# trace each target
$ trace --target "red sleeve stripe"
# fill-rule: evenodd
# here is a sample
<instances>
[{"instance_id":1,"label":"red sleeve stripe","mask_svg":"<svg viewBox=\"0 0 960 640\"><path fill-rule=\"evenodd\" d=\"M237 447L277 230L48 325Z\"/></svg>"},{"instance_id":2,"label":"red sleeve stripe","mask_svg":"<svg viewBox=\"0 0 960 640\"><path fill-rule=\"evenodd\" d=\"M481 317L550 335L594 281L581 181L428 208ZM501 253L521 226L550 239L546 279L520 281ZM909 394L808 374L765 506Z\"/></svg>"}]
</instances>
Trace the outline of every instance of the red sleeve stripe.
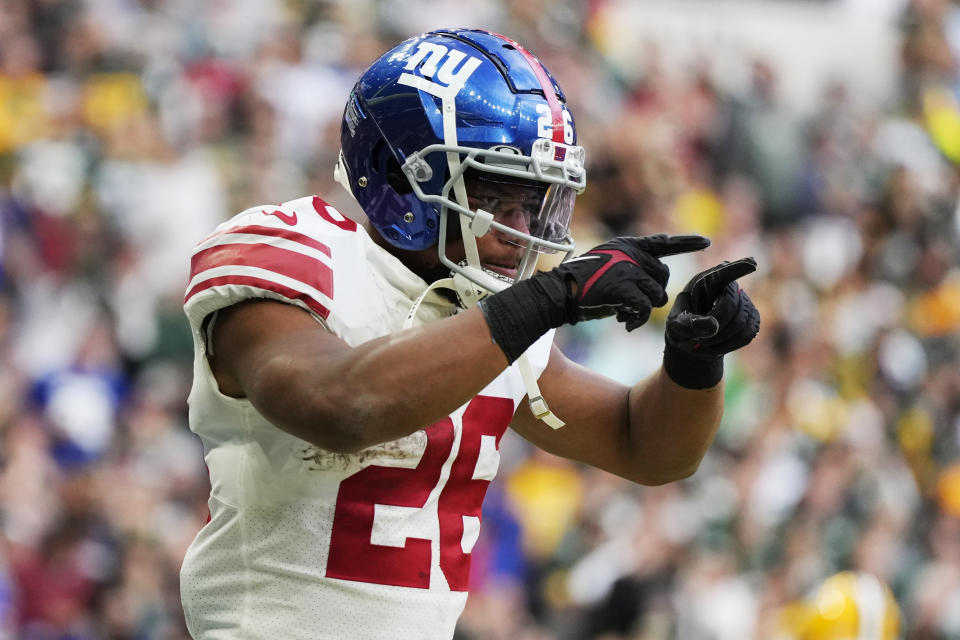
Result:
<instances>
[{"instance_id":1,"label":"red sleeve stripe","mask_svg":"<svg viewBox=\"0 0 960 640\"><path fill-rule=\"evenodd\" d=\"M215 233L204 240L199 246L203 247L216 238L228 234L245 234L267 236L289 240L320 251L329 257L331 256L331 249L326 245L307 235L283 228L258 225L249 225L229 228Z\"/></svg>"},{"instance_id":2,"label":"red sleeve stripe","mask_svg":"<svg viewBox=\"0 0 960 640\"><path fill-rule=\"evenodd\" d=\"M203 272L222 267L250 267L275 273L284 276L314 289L330 299L333 299L333 278L332 269L321 261L298 252L266 244L222 244L199 251L193 255L191 263L191 277L192 281L202 276Z\"/></svg>"},{"instance_id":3,"label":"red sleeve stripe","mask_svg":"<svg viewBox=\"0 0 960 640\"><path fill-rule=\"evenodd\" d=\"M205 290L216 286L231 285L250 286L273 292L291 300L296 300L300 301L322 318L325 319L329 316L330 310L308 294L263 278L241 275L228 275L219 277L214 277L203 281L194 286L186 295L186 300Z\"/></svg>"},{"instance_id":4,"label":"red sleeve stripe","mask_svg":"<svg viewBox=\"0 0 960 640\"><path fill-rule=\"evenodd\" d=\"M220 246L235 245L238 252L243 252L242 246L250 247L263 246L270 246L300 254L307 260L321 262L328 265L332 264L331 258L326 254L298 242L279 237L274 237L255 234L241 233L229 233L212 238L201 244L195 249L194 256Z\"/></svg>"},{"instance_id":5,"label":"red sleeve stripe","mask_svg":"<svg viewBox=\"0 0 960 640\"><path fill-rule=\"evenodd\" d=\"M544 68L537 58L516 41L500 34L488 31L492 35L501 38L515 48L525 59L537 78L540 84L551 112L552 120L553 141L560 143L565 142L564 129L564 121L562 107L558 98L553 84Z\"/></svg>"}]
</instances>

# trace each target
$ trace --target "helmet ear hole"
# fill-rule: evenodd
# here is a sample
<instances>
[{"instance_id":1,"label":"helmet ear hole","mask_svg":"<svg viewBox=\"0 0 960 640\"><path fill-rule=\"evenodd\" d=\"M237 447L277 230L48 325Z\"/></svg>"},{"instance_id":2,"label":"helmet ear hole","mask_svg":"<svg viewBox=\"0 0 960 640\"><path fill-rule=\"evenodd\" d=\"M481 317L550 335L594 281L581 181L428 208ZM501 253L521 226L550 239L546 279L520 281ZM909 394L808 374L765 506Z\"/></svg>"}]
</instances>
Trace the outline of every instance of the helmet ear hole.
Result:
<instances>
[{"instance_id":1,"label":"helmet ear hole","mask_svg":"<svg viewBox=\"0 0 960 640\"><path fill-rule=\"evenodd\" d=\"M413 192L413 190L407 178L402 171L399 162L391 153L386 160L386 179L388 184L394 191L400 195L406 195Z\"/></svg>"},{"instance_id":2,"label":"helmet ear hole","mask_svg":"<svg viewBox=\"0 0 960 640\"><path fill-rule=\"evenodd\" d=\"M385 147L385 140L381 137L374 145L371 151L371 162L370 166L373 171L379 171L383 164L383 160L382 158Z\"/></svg>"}]
</instances>

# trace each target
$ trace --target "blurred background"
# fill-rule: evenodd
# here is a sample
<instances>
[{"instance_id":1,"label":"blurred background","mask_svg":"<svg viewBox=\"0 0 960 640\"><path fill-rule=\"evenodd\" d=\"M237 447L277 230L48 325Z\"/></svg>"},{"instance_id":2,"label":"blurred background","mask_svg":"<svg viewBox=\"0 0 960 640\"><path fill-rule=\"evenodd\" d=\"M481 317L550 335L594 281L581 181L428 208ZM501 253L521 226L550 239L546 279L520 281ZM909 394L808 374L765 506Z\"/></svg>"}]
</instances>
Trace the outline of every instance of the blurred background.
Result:
<instances>
[{"instance_id":1,"label":"blurred background","mask_svg":"<svg viewBox=\"0 0 960 640\"><path fill-rule=\"evenodd\" d=\"M488 492L483 533L474 552L473 589L458 631L458 639L731 640L828 637L805 632L806 596L834 572L853 569L887 583L904 613L904 638L930 640L960 639L960 2L948 0L314 0L0 0L0 637L36 639L185 638L176 577L184 550L206 519L208 486L199 442L185 426L192 343L181 307L192 245L236 211L318 192L345 211L355 210L332 178L343 102L361 69L401 39L440 26L477 26L507 34L537 54L566 89L589 160L588 190L578 201L574 236L582 249L615 234L702 232L715 244L701 255L671 257L673 292L698 270L724 259L756 255L760 270L743 281L764 317L754 344L727 358L727 411L716 443L693 478L663 487L645 488L539 453L515 436L504 438L500 476ZM594 322L563 330L557 338L568 355L617 379L633 381L659 366L664 312L629 336L614 322Z\"/></svg>"}]
</instances>

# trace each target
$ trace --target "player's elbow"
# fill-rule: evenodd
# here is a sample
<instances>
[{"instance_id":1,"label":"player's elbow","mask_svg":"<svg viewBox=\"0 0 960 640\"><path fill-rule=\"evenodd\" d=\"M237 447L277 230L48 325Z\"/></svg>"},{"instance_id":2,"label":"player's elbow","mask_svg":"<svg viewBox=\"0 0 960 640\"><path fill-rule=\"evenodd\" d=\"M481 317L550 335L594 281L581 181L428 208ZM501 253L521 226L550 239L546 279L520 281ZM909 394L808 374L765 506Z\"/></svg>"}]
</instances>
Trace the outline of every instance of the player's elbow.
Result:
<instances>
[{"instance_id":1,"label":"player's elbow","mask_svg":"<svg viewBox=\"0 0 960 640\"><path fill-rule=\"evenodd\" d=\"M699 460L696 464L683 467L680 466L657 470L651 472L644 473L641 478L634 480L641 484L648 486L659 486L682 480L690 477L695 473L699 466Z\"/></svg>"},{"instance_id":2,"label":"player's elbow","mask_svg":"<svg viewBox=\"0 0 960 640\"><path fill-rule=\"evenodd\" d=\"M311 443L327 451L340 454L354 454L374 444L348 429L340 428L336 425L327 424L308 439Z\"/></svg>"},{"instance_id":3,"label":"player's elbow","mask_svg":"<svg viewBox=\"0 0 960 640\"><path fill-rule=\"evenodd\" d=\"M316 399L310 412L312 416L310 430L305 439L326 450L337 453L351 454L385 441L373 427L383 421L379 412L368 402L354 393L337 394L337 392L321 394Z\"/></svg>"},{"instance_id":4,"label":"player's elbow","mask_svg":"<svg viewBox=\"0 0 960 640\"><path fill-rule=\"evenodd\" d=\"M634 467L634 472L628 478L632 481L645 486L659 486L682 480L691 477L698 469L703 456L698 456L694 458L666 460L662 459L650 462L638 464Z\"/></svg>"},{"instance_id":5,"label":"player's elbow","mask_svg":"<svg viewBox=\"0 0 960 640\"><path fill-rule=\"evenodd\" d=\"M270 420L274 425L283 430L327 451L343 454L352 454L378 443L367 434L357 420L342 411L333 412L325 410L307 410L302 412L303 418L276 417Z\"/></svg>"},{"instance_id":6,"label":"player's elbow","mask_svg":"<svg viewBox=\"0 0 960 640\"><path fill-rule=\"evenodd\" d=\"M378 422L373 409L357 393L337 384L322 385L322 389L318 390L312 385L307 386L290 377L263 375L254 380L255 384L250 384L248 396L259 412L275 427L323 449L336 453L351 454L378 443L371 432L370 425Z\"/></svg>"}]
</instances>

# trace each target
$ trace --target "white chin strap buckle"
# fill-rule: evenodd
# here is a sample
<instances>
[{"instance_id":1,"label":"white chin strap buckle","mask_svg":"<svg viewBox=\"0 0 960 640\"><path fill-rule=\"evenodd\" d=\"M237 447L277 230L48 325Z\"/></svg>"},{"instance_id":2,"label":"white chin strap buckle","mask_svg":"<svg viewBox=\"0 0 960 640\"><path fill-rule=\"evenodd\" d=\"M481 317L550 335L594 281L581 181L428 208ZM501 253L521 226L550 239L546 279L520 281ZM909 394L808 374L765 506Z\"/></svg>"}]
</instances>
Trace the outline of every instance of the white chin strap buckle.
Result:
<instances>
[{"instance_id":1,"label":"white chin strap buckle","mask_svg":"<svg viewBox=\"0 0 960 640\"><path fill-rule=\"evenodd\" d=\"M534 416L555 430L564 426L565 424L562 420L552 413L542 396L527 355L524 353L516 361L522 377L527 392L530 409Z\"/></svg>"}]
</instances>

